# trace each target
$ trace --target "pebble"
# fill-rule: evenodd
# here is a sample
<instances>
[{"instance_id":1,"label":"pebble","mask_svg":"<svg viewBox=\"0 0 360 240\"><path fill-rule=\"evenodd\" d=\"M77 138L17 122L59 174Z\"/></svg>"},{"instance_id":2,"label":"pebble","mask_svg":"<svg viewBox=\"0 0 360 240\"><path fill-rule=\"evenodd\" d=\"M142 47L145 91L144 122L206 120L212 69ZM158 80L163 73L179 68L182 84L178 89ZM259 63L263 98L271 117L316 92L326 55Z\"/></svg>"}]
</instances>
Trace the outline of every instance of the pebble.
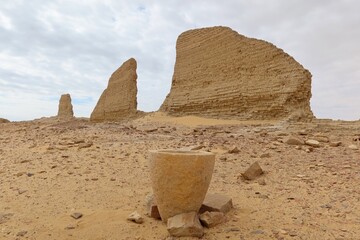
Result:
<instances>
[{"instance_id":1,"label":"pebble","mask_svg":"<svg viewBox=\"0 0 360 240\"><path fill-rule=\"evenodd\" d=\"M260 158L266 158L270 157L270 153L264 153L260 155Z\"/></svg>"},{"instance_id":2,"label":"pebble","mask_svg":"<svg viewBox=\"0 0 360 240\"><path fill-rule=\"evenodd\" d=\"M311 139L307 140L306 139L305 144L313 147L320 147L320 145L319 141Z\"/></svg>"},{"instance_id":3,"label":"pebble","mask_svg":"<svg viewBox=\"0 0 360 240\"><path fill-rule=\"evenodd\" d=\"M291 136L287 137L284 141L284 143L288 144L289 145L304 145L304 141L298 138L293 136Z\"/></svg>"},{"instance_id":4,"label":"pebble","mask_svg":"<svg viewBox=\"0 0 360 240\"><path fill-rule=\"evenodd\" d=\"M343 143L340 141L334 141L336 142L331 142L328 144L332 147L337 147L341 145Z\"/></svg>"},{"instance_id":5,"label":"pebble","mask_svg":"<svg viewBox=\"0 0 360 240\"><path fill-rule=\"evenodd\" d=\"M27 233L27 231L21 231L17 233L16 236L25 236Z\"/></svg>"},{"instance_id":6,"label":"pebble","mask_svg":"<svg viewBox=\"0 0 360 240\"><path fill-rule=\"evenodd\" d=\"M208 228L211 228L223 222L224 222L224 213L220 212L211 212L207 211L202 214L201 214L199 218L202 225Z\"/></svg>"},{"instance_id":7,"label":"pebble","mask_svg":"<svg viewBox=\"0 0 360 240\"><path fill-rule=\"evenodd\" d=\"M252 180L258 177L263 174L263 171L258 162L254 162L245 172L240 175L242 175L244 179L248 180Z\"/></svg>"},{"instance_id":8,"label":"pebble","mask_svg":"<svg viewBox=\"0 0 360 240\"><path fill-rule=\"evenodd\" d=\"M67 230L71 230L76 228L76 226L72 224L70 224L64 228Z\"/></svg>"},{"instance_id":9,"label":"pebble","mask_svg":"<svg viewBox=\"0 0 360 240\"><path fill-rule=\"evenodd\" d=\"M140 224L144 222L144 220L140 214L136 211L135 211L129 215L127 219L128 220L134 222L138 224Z\"/></svg>"},{"instance_id":10,"label":"pebble","mask_svg":"<svg viewBox=\"0 0 360 240\"><path fill-rule=\"evenodd\" d=\"M235 154L235 153L239 153L240 151L237 147L233 147L235 148L229 150L228 153Z\"/></svg>"},{"instance_id":11,"label":"pebble","mask_svg":"<svg viewBox=\"0 0 360 240\"><path fill-rule=\"evenodd\" d=\"M352 144L353 145L349 145L348 148L354 150L358 150L359 149L356 145Z\"/></svg>"},{"instance_id":12,"label":"pebble","mask_svg":"<svg viewBox=\"0 0 360 240\"><path fill-rule=\"evenodd\" d=\"M71 214L71 217L75 218L73 219L78 219L82 217L83 215L83 214L79 212L75 212Z\"/></svg>"}]
</instances>

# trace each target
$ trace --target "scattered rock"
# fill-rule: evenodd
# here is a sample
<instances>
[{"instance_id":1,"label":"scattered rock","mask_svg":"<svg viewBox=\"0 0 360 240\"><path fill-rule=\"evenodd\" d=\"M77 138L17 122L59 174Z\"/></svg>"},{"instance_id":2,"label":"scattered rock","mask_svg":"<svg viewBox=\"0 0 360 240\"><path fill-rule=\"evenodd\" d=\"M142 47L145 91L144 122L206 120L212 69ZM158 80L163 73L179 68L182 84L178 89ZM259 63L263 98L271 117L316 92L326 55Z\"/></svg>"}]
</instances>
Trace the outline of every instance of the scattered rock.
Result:
<instances>
[{"instance_id":1,"label":"scattered rock","mask_svg":"<svg viewBox=\"0 0 360 240\"><path fill-rule=\"evenodd\" d=\"M241 151L236 147L233 148L228 151L228 153L233 154L239 153Z\"/></svg>"},{"instance_id":2,"label":"scattered rock","mask_svg":"<svg viewBox=\"0 0 360 240\"><path fill-rule=\"evenodd\" d=\"M332 147L337 147L341 145L343 143L340 141L334 141L336 142L331 142L328 144Z\"/></svg>"},{"instance_id":3,"label":"scattered rock","mask_svg":"<svg viewBox=\"0 0 360 240\"><path fill-rule=\"evenodd\" d=\"M270 153L264 153L260 155L260 158L269 158L270 157Z\"/></svg>"},{"instance_id":4,"label":"scattered rock","mask_svg":"<svg viewBox=\"0 0 360 240\"><path fill-rule=\"evenodd\" d=\"M11 218L14 214L13 213L9 213L5 214L6 213L0 213L0 224L7 222L9 219L10 221L10 216Z\"/></svg>"},{"instance_id":5,"label":"scattered rock","mask_svg":"<svg viewBox=\"0 0 360 240\"><path fill-rule=\"evenodd\" d=\"M66 226L65 229L66 230L72 230L76 228L76 226L72 224L70 224Z\"/></svg>"},{"instance_id":6,"label":"scattered rock","mask_svg":"<svg viewBox=\"0 0 360 240\"><path fill-rule=\"evenodd\" d=\"M360 149L355 145L353 144L351 145L349 145L348 148L354 150Z\"/></svg>"},{"instance_id":7,"label":"scattered rock","mask_svg":"<svg viewBox=\"0 0 360 240\"><path fill-rule=\"evenodd\" d=\"M253 180L257 178L258 177L263 174L263 171L258 162L254 162L245 172L241 174L244 179L249 180Z\"/></svg>"},{"instance_id":8,"label":"scattered rock","mask_svg":"<svg viewBox=\"0 0 360 240\"><path fill-rule=\"evenodd\" d=\"M207 194L199 211L201 213L203 213L207 211L212 212L214 211L219 212L225 213L229 212L232 208L233 207L232 200L230 197L224 195L218 194Z\"/></svg>"},{"instance_id":9,"label":"scattered rock","mask_svg":"<svg viewBox=\"0 0 360 240\"><path fill-rule=\"evenodd\" d=\"M329 142L329 138L327 136L320 134L315 134L314 139L315 140L319 142L327 143Z\"/></svg>"},{"instance_id":10,"label":"scattered rock","mask_svg":"<svg viewBox=\"0 0 360 240\"><path fill-rule=\"evenodd\" d=\"M22 237L26 235L27 233L28 232L24 230L19 232L15 235L17 236L21 236Z\"/></svg>"},{"instance_id":11,"label":"scattered rock","mask_svg":"<svg viewBox=\"0 0 360 240\"><path fill-rule=\"evenodd\" d=\"M71 217L75 218L73 219L78 219L82 217L83 215L83 214L79 212L75 212L71 214Z\"/></svg>"},{"instance_id":12,"label":"scattered rock","mask_svg":"<svg viewBox=\"0 0 360 240\"><path fill-rule=\"evenodd\" d=\"M195 150L199 150L203 148L205 148L205 146L201 145L197 145L199 146L194 146L190 147L190 150L195 151Z\"/></svg>"},{"instance_id":13,"label":"scattered rock","mask_svg":"<svg viewBox=\"0 0 360 240\"><path fill-rule=\"evenodd\" d=\"M128 220L134 222L138 224L140 224L144 222L144 220L140 214L136 211L135 211L129 215L127 219Z\"/></svg>"},{"instance_id":14,"label":"scattered rock","mask_svg":"<svg viewBox=\"0 0 360 240\"><path fill-rule=\"evenodd\" d=\"M211 228L223 222L224 222L224 213L220 212L211 212L207 211L200 215L200 221L204 227Z\"/></svg>"},{"instance_id":15,"label":"scattered rock","mask_svg":"<svg viewBox=\"0 0 360 240\"><path fill-rule=\"evenodd\" d=\"M320 143L316 140L311 139L307 140L306 139L305 144L313 147L320 147Z\"/></svg>"},{"instance_id":16,"label":"scattered rock","mask_svg":"<svg viewBox=\"0 0 360 240\"><path fill-rule=\"evenodd\" d=\"M26 190L20 190L19 188L18 193L20 195L24 193L28 191Z\"/></svg>"},{"instance_id":17,"label":"scattered rock","mask_svg":"<svg viewBox=\"0 0 360 240\"><path fill-rule=\"evenodd\" d=\"M265 234L265 231L261 230L262 229L258 229L251 232L253 234Z\"/></svg>"},{"instance_id":18,"label":"scattered rock","mask_svg":"<svg viewBox=\"0 0 360 240\"><path fill-rule=\"evenodd\" d=\"M259 185L265 186L266 185L266 181L263 179L259 179L258 182Z\"/></svg>"},{"instance_id":19,"label":"scattered rock","mask_svg":"<svg viewBox=\"0 0 360 240\"><path fill-rule=\"evenodd\" d=\"M289 145L304 145L304 141L301 139L294 136L290 136L288 137L284 140L284 144L285 143Z\"/></svg>"},{"instance_id":20,"label":"scattered rock","mask_svg":"<svg viewBox=\"0 0 360 240\"><path fill-rule=\"evenodd\" d=\"M88 148L92 146L94 144L91 142L86 142L88 143L83 143L79 144L78 149Z\"/></svg>"},{"instance_id":21,"label":"scattered rock","mask_svg":"<svg viewBox=\"0 0 360 240\"><path fill-rule=\"evenodd\" d=\"M192 212L188 213L185 213L177 215L168 219L167 224L167 229L171 236L178 237L202 237L204 233L203 227L200 223L198 216L196 212Z\"/></svg>"}]
</instances>

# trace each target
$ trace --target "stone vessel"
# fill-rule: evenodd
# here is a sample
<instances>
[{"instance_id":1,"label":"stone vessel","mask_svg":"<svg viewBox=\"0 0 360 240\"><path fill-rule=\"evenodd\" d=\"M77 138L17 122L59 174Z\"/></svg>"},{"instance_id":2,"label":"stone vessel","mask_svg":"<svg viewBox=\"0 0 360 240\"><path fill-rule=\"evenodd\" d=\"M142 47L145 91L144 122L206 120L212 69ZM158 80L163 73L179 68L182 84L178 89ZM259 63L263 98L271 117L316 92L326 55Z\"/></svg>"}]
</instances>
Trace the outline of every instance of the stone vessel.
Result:
<instances>
[{"instance_id":1,"label":"stone vessel","mask_svg":"<svg viewBox=\"0 0 360 240\"><path fill-rule=\"evenodd\" d=\"M161 150L156 151L150 151L150 172L154 196L157 203L158 209L161 217L164 222L169 218L179 214L193 211L198 212L204 199L210 183L215 163L215 156L213 153L198 151Z\"/></svg>"}]
</instances>

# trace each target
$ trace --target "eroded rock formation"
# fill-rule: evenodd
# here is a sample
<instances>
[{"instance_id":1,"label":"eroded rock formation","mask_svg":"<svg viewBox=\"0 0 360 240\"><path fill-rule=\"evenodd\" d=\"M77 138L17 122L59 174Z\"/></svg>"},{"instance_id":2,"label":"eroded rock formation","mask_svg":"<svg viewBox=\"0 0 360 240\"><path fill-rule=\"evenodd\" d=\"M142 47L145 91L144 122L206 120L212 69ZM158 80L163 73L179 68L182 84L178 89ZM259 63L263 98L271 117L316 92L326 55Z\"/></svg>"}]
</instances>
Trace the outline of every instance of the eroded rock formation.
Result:
<instances>
[{"instance_id":1,"label":"eroded rock formation","mask_svg":"<svg viewBox=\"0 0 360 240\"><path fill-rule=\"evenodd\" d=\"M176 46L176 62L172 82L171 90L161 107L160 110L176 116L185 115L196 115L208 117L230 118L243 120L256 119L289 119L304 120L314 118L309 103L311 96L311 73L282 50L272 44L265 41L245 37L226 27L212 27L187 31L179 35Z\"/></svg>"},{"instance_id":2,"label":"eroded rock formation","mask_svg":"<svg viewBox=\"0 0 360 240\"><path fill-rule=\"evenodd\" d=\"M59 102L58 113L57 117L63 119L69 119L74 117L73 108L71 101L71 97L70 94L63 94L60 99Z\"/></svg>"},{"instance_id":3,"label":"eroded rock formation","mask_svg":"<svg viewBox=\"0 0 360 240\"><path fill-rule=\"evenodd\" d=\"M104 91L100 97L96 106L91 115L90 120L94 122L111 121L117 121L125 119L130 118L136 115L137 111L137 87L136 82L137 78L136 67L137 69L137 64L135 59L131 58L122 64L111 76L107 87Z\"/></svg>"}]
</instances>

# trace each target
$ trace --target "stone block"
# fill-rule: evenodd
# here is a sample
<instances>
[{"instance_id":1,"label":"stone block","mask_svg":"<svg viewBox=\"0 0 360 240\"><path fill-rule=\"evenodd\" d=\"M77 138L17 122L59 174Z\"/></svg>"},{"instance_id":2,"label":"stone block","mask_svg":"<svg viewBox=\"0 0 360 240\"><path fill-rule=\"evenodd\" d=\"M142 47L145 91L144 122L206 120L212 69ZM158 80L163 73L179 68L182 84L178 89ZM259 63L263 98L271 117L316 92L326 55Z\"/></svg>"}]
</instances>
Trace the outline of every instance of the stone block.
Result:
<instances>
[{"instance_id":1,"label":"stone block","mask_svg":"<svg viewBox=\"0 0 360 240\"><path fill-rule=\"evenodd\" d=\"M211 228L219 224L224 222L225 218L225 217L224 213L220 212L211 212L207 211L200 215L200 221L204 227Z\"/></svg>"},{"instance_id":2,"label":"stone block","mask_svg":"<svg viewBox=\"0 0 360 240\"><path fill-rule=\"evenodd\" d=\"M211 193L207 194L199 211L201 213L203 213L207 211L212 212L221 212L225 214L225 213L229 212L232 208L233 207L232 200L230 197L220 194L209 194Z\"/></svg>"},{"instance_id":3,"label":"stone block","mask_svg":"<svg viewBox=\"0 0 360 240\"><path fill-rule=\"evenodd\" d=\"M189 213L185 213L176 215L168 219L167 224L167 229L171 236L176 237L202 237L204 233L204 232L203 228L199 220L198 215L196 212L191 212Z\"/></svg>"}]
</instances>

